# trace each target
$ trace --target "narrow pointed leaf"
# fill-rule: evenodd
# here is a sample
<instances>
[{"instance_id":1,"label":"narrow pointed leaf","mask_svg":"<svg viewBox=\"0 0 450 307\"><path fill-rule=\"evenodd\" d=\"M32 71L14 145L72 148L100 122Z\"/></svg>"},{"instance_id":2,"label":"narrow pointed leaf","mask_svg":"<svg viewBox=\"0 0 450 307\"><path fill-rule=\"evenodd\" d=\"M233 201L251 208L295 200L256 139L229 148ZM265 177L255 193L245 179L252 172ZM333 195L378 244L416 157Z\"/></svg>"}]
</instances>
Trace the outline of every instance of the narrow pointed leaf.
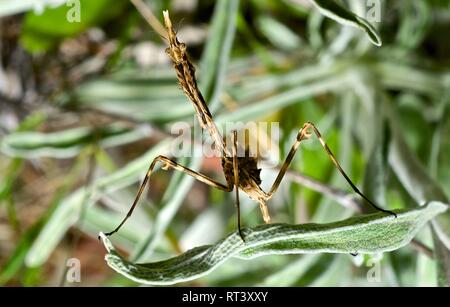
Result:
<instances>
[{"instance_id":1,"label":"narrow pointed leaf","mask_svg":"<svg viewBox=\"0 0 450 307\"><path fill-rule=\"evenodd\" d=\"M0 150L4 153L12 157L35 158L44 157L67 158L76 156L86 146L93 143L98 143L101 147L106 148L122 145L136 141L149 136L151 132L146 126L139 126L133 129L117 125L111 125L95 129L88 127L82 127L72 128L60 131L46 133L30 131L23 132L21 131L10 134L3 139L0 144Z\"/></svg>"},{"instance_id":2,"label":"narrow pointed leaf","mask_svg":"<svg viewBox=\"0 0 450 307\"><path fill-rule=\"evenodd\" d=\"M379 35L373 26L366 20L358 16L352 12L343 7L336 2L332 0L311 0L322 14L342 24L351 26L359 28L363 30L366 34L368 38L374 45L378 46L382 46L382 41Z\"/></svg>"},{"instance_id":3,"label":"narrow pointed leaf","mask_svg":"<svg viewBox=\"0 0 450 307\"><path fill-rule=\"evenodd\" d=\"M188 251L182 255L163 261L153 263L137 264L129 262L120 256L106 236L100 234L108 253L105 258L109 266L121 274L140 283L154 285L165 285L192 280L209 273L231 257L250 259L261 256L275 254L326 253L377 253L395 250L407 244L424 224L438 214L447 210L447 205L437 202L432 202L426 206L412 210L403 210L398 212L397 218L380 213L359 216L337 222L326 224L306 224L300 225L272 224L243 229L246 240L245 244L236 232L229 235L214 245L201 246Z\"/></svg>"}]
</instances>

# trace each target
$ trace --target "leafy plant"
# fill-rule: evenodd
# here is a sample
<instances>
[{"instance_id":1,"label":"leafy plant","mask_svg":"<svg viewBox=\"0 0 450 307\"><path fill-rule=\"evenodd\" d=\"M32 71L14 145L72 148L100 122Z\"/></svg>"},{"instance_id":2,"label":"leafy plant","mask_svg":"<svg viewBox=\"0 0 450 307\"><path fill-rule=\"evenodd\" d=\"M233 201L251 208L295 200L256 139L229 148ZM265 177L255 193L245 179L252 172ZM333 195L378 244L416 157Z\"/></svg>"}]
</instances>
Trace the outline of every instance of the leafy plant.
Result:
<instances>
[{"instance_id":1,"label":"leafy plant","mask_svg":"<svg viewBox=\"0 0 450 307\"><path fill-rule=\"evenodd\" d=\"M83 283L104 285L167 284L184 281L188 285L225 286L282 285L286 286L367 285L365 262L383 252L381 284L387 286L450 285L450 240L448 200L450 193L449 122L450 68L447 59L450 46L443 36L449 28L449 1L380 1L380 22L368 22L361 13L368 9L362 1L202 1L181 11L170 1L145 1L157 23L163 9L170 9L180 35L185 35L191 58L196 65L200 86L219 126L229 121L279 122L281 140L269 140L281 153L267 158L278 163L285 157L303 121L314 121L347 172L368 197L384 208L401 212L397 219L367 212L368 208L350 193L316 141L305 142L292 164L294 169L281 184L280 193L268 204L276 224L262 226L255 204L242 197L242 217L249 240L244 246L235 234L234 198L193 183L192 178L173 173L156 172L152 178L149 196L112 241L103 240L109 250L106 263L123 275L113 273L105 263L103 248L96 238L99 232L114 229L129 208L144 173L155 156L168 153L173 137L170 125L181 120L192 124L193 109L177 86L175 74L164 53L166 45L155 29L149 28L130 1L81 1L81 23L70 23L66 21L67 5L50 6L48 1L4 0L0 2L0 13L6 34L1 37L0 98L1 172L0 187L0 283L10 285L42 285L61 278L55 268L65 264L62 258L77 255L83 263ZM217 167L210 159L188 158L178 162L214 175ZM263 188L274 180L276 168L262 171ZM258 234L271 233L271 239ZM359 251L357 258L347 255ZM91 267L106 269L100 273Z\"/></svg>"},{"instance_id":2,"label":"leafy plant","mask_svg":"<svg viewBox=\"0 0 450 307\"><path fill-rule=\"evenodd\" d=\"M236 257L248 260L265 255L278 254L317 253L325 252L340 253L377 253L395 250L407 244L424 224L438 214L448 210L447 205L438 202L428 204L425 208L399 213L397 219L392 216L387 217L381 213L352 218L339 222L327 224L308 224L298 225L276 224L266 225L244 230L246 240L244 243L237 233L233 233L214 245L197 247L177 257L155 263L133 264L123 259L114 248L109 240L104 234L100 234L108 253L105 258L109 266L125 276L143 284L158 285L172 284L197 278L209 273L230 257Z\"/></svg>"}]
</instances>

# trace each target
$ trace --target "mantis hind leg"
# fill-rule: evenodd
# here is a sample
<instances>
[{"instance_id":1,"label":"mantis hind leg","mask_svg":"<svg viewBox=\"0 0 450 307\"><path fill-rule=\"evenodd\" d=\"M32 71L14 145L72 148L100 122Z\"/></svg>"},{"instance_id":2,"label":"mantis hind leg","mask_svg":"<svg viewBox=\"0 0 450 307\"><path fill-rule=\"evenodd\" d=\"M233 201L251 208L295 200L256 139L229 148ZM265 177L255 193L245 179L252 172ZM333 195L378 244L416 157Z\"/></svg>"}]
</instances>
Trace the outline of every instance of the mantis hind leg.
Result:
<instances>
[{"instance_id":1,"label":"mantis hind leg","mask_svg":"<svg viewBox=\"0 0 450 307\"><path fill-rule=\"evenodd\" d=\"M384 209L378 206L365 196L356 186L345 172L341 166L328 146L323 139L319 131L314 124L310 122L306 122L303 126L299 131L296 140L287 156L285 161L282 166L280 171L277 176L268 194L267 195L267 199L270 199L276 191L280 184L290 164L302 141L310 138L311 134L310 130L311 128L332 162L351 187L353 191L363 198L368 203L374 208L379 211L387 213L392 215L397 216L394 212Z\"/></svg>"},{"instance_id":2,"label":"mantis hind leg","mask_svg":"<svg viewBox=\"0 0 450 307\"><path fill-rule=\"evenodd\" d=\"M164 156L158 156L152 161L144 179L134 200L127 214L120 224L112 231L108 233L105 233L106 236L110 236L118 231L132 214L144 190L155 167L158 162L162 163L162 169L165 170L172 169L180 171L185 173L200 181L218 189L229 192L232 190L232 185L230 189L230 187L220 183L198 172L192 170L175 162L168 158Z\"/></svg>"}]
</instances>

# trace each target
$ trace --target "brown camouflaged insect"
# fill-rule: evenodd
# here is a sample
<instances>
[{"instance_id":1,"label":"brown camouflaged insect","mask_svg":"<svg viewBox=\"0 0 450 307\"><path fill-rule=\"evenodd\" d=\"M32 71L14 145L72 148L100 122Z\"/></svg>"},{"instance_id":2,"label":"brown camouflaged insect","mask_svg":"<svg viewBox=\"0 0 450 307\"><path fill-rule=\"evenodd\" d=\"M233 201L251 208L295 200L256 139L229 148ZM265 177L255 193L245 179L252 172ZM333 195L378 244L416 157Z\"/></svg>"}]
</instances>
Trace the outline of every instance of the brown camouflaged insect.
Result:
<instances>
[{"instance_id":1,"label":"brown camouflaged insect","mask_svg":"<svg viewBox=\"0 0 450 307\"><path fill-rule=\"evenodd\" d=\"M355 192L368 202L371 206L380 211L397 216L393 212L380 208L359 191L344 171L327 145L315 125L310 122L305 123L298 133L297 138L283 164L268 194L261 187L260 170L257 166L257 159L246 154L243 158L237 156L237 131L232 131L232 153L228 150L225 142L213 120L212 116L202 95L198 88L195 76L195 68L187 56L185 44L179 42L173 29L168 11L163 11L164 21L167 29L169 46L166 51L173 63L181 87L194 106L200 124L203 129L207 129L222 157L222 166L226 181L226 185L179 164L164 156L159 156L154 159L149 168L132 205L123 221L112 231L105 234L108 236L116 233L131 215L138 202L143 191L157 163L162 163L162 169L167 170L171 168L185 173L206 184L227 192L235 190L236 198L238 233L244 241L241 229L240 217L239 188L243 191L252 199L258 202L265 222L270 223L270 217L266 202L273 196L280 184L301 142L309 138L313 131L333 163Z\"/></svg>"}]
</instances>

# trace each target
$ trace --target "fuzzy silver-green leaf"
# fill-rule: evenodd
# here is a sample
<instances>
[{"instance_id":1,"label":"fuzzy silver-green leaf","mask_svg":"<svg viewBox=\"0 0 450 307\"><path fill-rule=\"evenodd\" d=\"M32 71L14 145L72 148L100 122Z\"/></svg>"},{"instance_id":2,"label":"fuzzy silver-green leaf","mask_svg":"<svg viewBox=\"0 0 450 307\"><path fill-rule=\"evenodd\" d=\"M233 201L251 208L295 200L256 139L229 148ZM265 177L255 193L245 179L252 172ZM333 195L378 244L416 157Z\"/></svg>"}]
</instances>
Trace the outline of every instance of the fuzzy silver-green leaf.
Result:
<instances>
[{"instance_id":1,"label":"fuzzy silver-green leaf","mask_svg":"<svg viewBox=\"0 0 450 307\"><path fill-rule=\"evenodd\" d=\"M136 264L127 261L118 254L110 241L104 234L100 234L108 253L105 258L107 263L111 268L130 279L143 284L156 285L167 285L195 279L210 273L221 264L231 257L250 259L264 255L279 254L324 253L375 253L391 251L399 248L409 243L423 225L435 216L447 210L447 205L439 202L432 202L426 206L412 210L402 210L397 212L397 217L380 213L357 216L342 221L326 224L304 224L300 225L272 224L243 229L245 240L245 244L236 232L229 235L214 245L208 245L194 248L179 256L166 260L152 263Z\"/></svg>"}]
</instances>

